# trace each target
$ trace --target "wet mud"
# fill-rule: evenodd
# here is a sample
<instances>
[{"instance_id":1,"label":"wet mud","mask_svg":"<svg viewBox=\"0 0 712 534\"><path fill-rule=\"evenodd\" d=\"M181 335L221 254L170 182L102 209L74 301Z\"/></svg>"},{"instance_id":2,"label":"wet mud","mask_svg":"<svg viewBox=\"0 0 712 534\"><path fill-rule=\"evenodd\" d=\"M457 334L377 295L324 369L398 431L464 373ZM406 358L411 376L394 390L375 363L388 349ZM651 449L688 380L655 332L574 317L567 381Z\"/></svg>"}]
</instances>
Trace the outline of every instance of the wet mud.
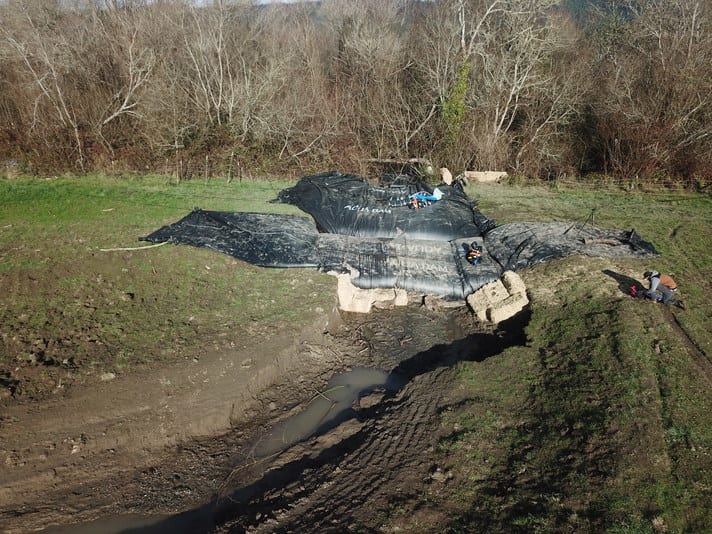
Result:
<instances>
[{"instance_id":1,"label":"wet mud","mask_svg":"<svg viewBox=\"0 0 712 534\"><path fill-rule=\"evenodd\" d=\"M507 346L522 343L526 314L495 329L478 323L466 307L436 311L414 304L402 309L378 310L368 315L340 313L337 321L332 321L324 341L300 349L329 356L330 365L308 378L286 377L283 383L261 393L259 401L265 409L223 435L182 444L151 467L138 473L115 476L94 487L95 494L72 497L77 508L114 499L111 505L104 504L93 519L71 527L53 527L46 532L104 532L160 533L203 532L314 532L375 531L387 513L401 501L419 494L431 481L436 468L435 449L442 434L439 413L446 408L458 361L480 361L498 354ZM57 516L60 525L71 521Z\"/></svg>"},{"instance_id":2,"label":"wet mud","mask_svg":"<svg viewBox=\"0 0 712 534\"><path fill-rule=\"evenodd\" d=\"M354 417L332 430L266 461L243 464L235 469L214 503L213 516L216 532L314 532L375 531L379 526L379 520L401 501L419 493L428 484L435 469L434 451L441 434L439 413L448 406L448 394L453 382L454 365L459 361L480 361L498 354L508 345L521 342L522 322L510 322L497 332L480 332L481 327L470 322L468 333L404 358L390 371L385 388L376 399L365 398L355 409ZM448 319L462 325L470 319L456 313L449 317L443 316L442 332L446 332Z\"/></svg>"}]
</instances>

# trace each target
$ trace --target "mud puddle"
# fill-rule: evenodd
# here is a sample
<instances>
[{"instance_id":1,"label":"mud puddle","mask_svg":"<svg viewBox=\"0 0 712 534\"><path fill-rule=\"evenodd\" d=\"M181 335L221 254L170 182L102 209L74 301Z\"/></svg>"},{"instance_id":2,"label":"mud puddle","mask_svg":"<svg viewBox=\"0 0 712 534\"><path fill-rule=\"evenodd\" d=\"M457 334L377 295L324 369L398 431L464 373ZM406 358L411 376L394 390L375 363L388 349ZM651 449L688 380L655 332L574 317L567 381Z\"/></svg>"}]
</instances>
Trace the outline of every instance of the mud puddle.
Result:
<instances>
[{"instance_id":1,"label":"mud puddle","mask_svg":"<svg viewBox=\"0 0 712 534\"><path fill-rule=\"evenodd\" d=\"M275 426L268 434L259 438L251 447L251 454L257 459L273 456L314 435L322 434L355 416L353 405L362 396L371 393L377 389L392 390L402 385L401 377L394 377L382 370L363 368L356 368L334 376L327 384L324 390L317 393L302 411ZM52 528L42 531L46 534L96 534L143 533L164 534L206 532L213 528L211 509L215 506L215 502L208 506L174 516L153 517L131 516L108 518L70 527Z\"/></svg>"},{"instance_id":2,"label":"mud puddle","mask_svg":"<svg viewBox=\"0 0 712 534\"><path fill-rule=\"evenodd\" d=\"M388 381L389 374L382 370L362 368L358 368L337 375L328 382L325 389L317 393L303 411L291 417L271 430L269 434L259 439L253 448L253 454L255 458L263 458L281 452L296 443L302 441L315 434L320 434L331 428L352 417L352 405L361 395L369 393L378 388L385 388Z\"/></svg>"}]
</instances>

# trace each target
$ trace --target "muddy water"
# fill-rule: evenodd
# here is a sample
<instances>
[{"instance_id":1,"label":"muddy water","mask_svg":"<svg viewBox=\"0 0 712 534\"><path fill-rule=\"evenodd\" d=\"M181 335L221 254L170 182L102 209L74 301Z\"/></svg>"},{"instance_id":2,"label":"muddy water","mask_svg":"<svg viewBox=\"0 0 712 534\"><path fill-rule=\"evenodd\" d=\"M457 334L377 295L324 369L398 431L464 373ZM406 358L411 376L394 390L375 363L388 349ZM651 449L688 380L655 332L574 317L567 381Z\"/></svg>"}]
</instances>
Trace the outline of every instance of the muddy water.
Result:
<instances>
[{"instance_id":1,"label":"muddy water","mask_svg":"<svg viewBox=\"0 0 712 534\"><path fill-rule=\"evenodd\" d=\"M341 422L352 414L352 404L362 395L387 385L388 373L380 370L363 368L358 368L338 375L331 379L323 391L316 394L304 410L277 426L255 444L252 451L253 455L258 458L268 456L281 451L292 445Z\"/></svg>"}]
</instances>

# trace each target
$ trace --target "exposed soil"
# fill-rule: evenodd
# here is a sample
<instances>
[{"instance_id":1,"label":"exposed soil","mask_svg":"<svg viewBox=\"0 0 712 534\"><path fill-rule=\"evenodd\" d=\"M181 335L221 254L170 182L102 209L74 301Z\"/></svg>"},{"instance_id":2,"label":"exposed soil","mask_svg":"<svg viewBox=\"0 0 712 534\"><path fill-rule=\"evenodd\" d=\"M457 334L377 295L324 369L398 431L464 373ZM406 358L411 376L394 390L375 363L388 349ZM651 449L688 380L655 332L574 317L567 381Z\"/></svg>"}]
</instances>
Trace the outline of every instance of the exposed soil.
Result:
<instances>
[{"instance_id":1,"label":"exposed soil","mask_svg":"<svg viewBox=\"0 0 712 534\"><path fill-rule=\"evenodd\" d=\"M448 429L441 428L437 413L447 404L453 364L459 360L483 359L520 340L521 324L504 325L496 332L478 323L466 308L432 310L417 303L404 308L379 310L367 316L332 311L290 340L273 328L239 348L215 344L212 332L201 354L104 381L61 385L48 365L18 366L17 373L5 378L5 390L16 393L34 383L36 390L3 399L0 439L0 523L5 532L23 532L74 525L69 532L110 532L135 527L147 532L311 532L376 531L382 522L382 514L426 491L445 491L450 475L447 466L436 465L434 446ZM268 457L255 457L255 445L277 424L302 411L315 395L324 395L325 384L332 376L357 366L390 371L391 384L362 397L334 423L319 428L311 437ZM76 332L76 338L31 341L27 357L69 363L60 347L93 340L92 332ZM18 379L19 373L36 373L37 380ZM437 511L427 520L437 522Z\"/></svg>"}]
</instances>

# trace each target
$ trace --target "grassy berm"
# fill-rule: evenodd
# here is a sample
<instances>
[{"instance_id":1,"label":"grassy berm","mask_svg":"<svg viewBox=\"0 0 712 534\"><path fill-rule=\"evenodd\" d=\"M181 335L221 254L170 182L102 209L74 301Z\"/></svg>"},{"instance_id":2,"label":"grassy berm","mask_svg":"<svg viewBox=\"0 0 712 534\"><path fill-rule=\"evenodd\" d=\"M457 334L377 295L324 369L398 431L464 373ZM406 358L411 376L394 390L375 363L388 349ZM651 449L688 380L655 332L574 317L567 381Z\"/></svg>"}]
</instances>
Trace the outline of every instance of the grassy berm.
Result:
<instances>
[{"instance_id":1,"label":"grassy berm","mask_svg":"<svg viewBox=\"0 0 712 534\"><path fill-rule=\"evenodd\" d=\"M532 301L525 343L479 362L458 363L455 384L448 394L449 407L441 413L443 436L438 448L440 474L416 499L395 505L383 522L395 532L712 532L712 307L707 303L712 286L712 202L708 196L678 192L654 193L564 189L500 184L468 188L485 214L501 223L521 221L569 221L637 232L655 245L662 255L651 262L580 257L546 263L521 272ZM116 178L0 179L0 404L36 402L125 374L143 372L212 350L243 345L247 338L275 332L288 336L333 308L335 278L309 270L271 270L254 267L208 250L169 246L140 250L115 250L147 245L136 239L180 218L194 207L219 210L300 213L289 206L268 203L287 182L170 181L162 178ZM626 291L649 268L671 273L679 283L685 310L632 299Z\"/></svg>"},{"instance_id":2,"label":"grassy berm","mask_svg":"<svg viewBox=\"0 0 712 534\"><path fill-rule=\"evenodd\" d=\"M662 255L651 262L575 257L540 265L522 272L532 301L531 318L526 329L527 343L479 363L463 362L458 365L458 386L442 422L448 437L440 442L443 468L455 475L446 488L425 494L422 508L437 510L446 517L447 532L606 532L611 533L712 532L712 308L708 303L712 285L712 204L707 197L678 193L652 194L491 186L469 188L484 213L502 223L526 220L588 222L593 209L594 224L605 228L634 229L655 245ZM642 281L645 269L670 273L678 280L685 310L634 299L626 295L629 284ZM427 532L422 513L406 514L402 525L406 530Z\"/></svg>"}]
</instances>

